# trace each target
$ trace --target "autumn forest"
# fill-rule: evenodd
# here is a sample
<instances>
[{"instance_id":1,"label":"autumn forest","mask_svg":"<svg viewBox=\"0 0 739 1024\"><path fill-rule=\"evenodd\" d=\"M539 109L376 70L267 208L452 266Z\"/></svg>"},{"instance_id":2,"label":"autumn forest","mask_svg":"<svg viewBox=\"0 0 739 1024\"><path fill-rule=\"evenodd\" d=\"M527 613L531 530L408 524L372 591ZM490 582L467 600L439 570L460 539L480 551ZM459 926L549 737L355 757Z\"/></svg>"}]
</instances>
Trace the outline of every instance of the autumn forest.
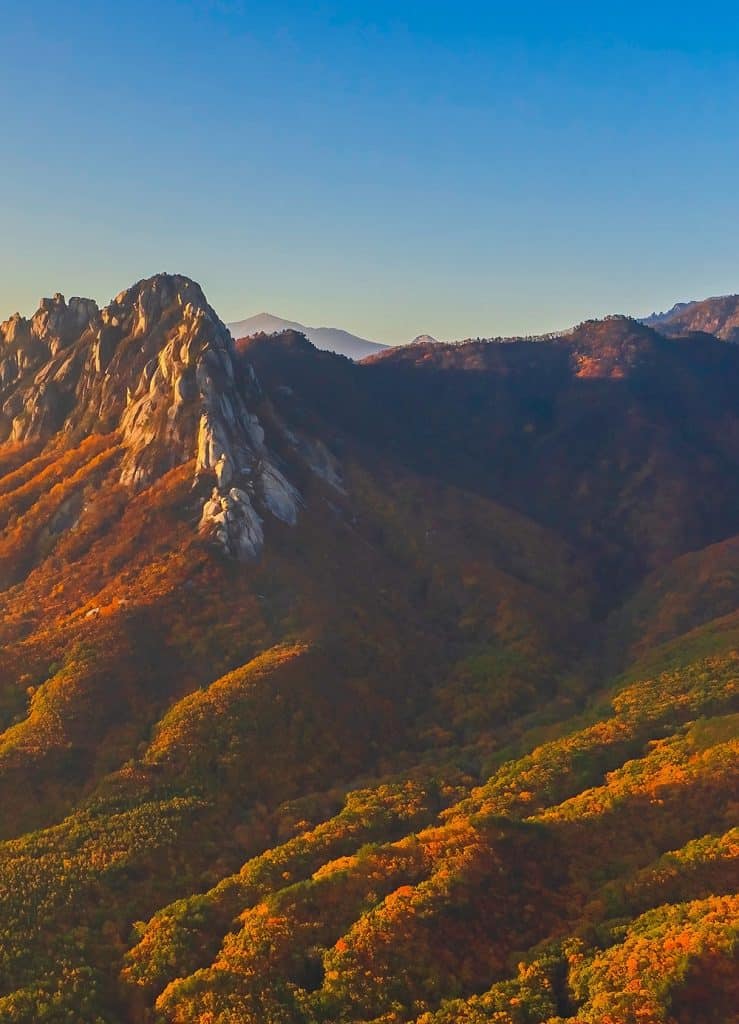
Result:
<instances>
[{"instance_id":1,"label":"autumn forest","mask_svg":"<svg viewBox=\"0 0 739 1024\"><path fill-rule=\"evenodd\" d=\"M30 1024L729 1024L739 1020L739 346L681 321L670 329L613 316L543 340L421 342L350 362L291 331L233 339L194 281L161 274L132 286L106 306L55 295L30 319L14 316L0 328L0 1021Z\"/></svg>"}]
</instances>

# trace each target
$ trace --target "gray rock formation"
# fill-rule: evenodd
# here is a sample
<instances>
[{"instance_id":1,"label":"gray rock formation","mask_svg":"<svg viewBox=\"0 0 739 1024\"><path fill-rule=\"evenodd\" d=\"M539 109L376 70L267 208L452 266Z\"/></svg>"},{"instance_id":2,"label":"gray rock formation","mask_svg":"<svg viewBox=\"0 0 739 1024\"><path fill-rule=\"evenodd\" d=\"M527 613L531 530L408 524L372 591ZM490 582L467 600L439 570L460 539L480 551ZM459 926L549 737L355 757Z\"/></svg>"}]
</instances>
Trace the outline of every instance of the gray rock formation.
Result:
<instances>
[{"instance_id":1,"label":"gray rock formation","mask_svg":"<svg viewBox=\"0 0 739 1024\"><path fill-rule=\"evenodd\" d=\"M67 304L61 294L44 300L30 321L16 315L0 325L0 439L24 440L49 437L60 432L74 438L91 431L118 431L122 442L121 482L136 489L146 487L164 472L195 458L195 485L212 493L202 501L200 527L233 556L243 558L257 554L263 543L262 515L270 515L294 525L301 500L266 448L263 428L251 409L260 395L254 373L237 359L231 335L208 304L199 286L185 277L160 274L121 293L101 311L93 301L75 298Z\"/></svg>"},{"instance_id":2,"label":"gray rock formation","mask_svg":"<svg viewBox=\"0 0 739 1024\"><path fill-rule=\"evenodd\" d=\"M678 303L665 313L655 313L641 321L663 333L674 336L686 335L696 332L712 334L722 340L739 344L739 294L712 297L702 300L685 303Z\"/></svg>"}]
</instances>

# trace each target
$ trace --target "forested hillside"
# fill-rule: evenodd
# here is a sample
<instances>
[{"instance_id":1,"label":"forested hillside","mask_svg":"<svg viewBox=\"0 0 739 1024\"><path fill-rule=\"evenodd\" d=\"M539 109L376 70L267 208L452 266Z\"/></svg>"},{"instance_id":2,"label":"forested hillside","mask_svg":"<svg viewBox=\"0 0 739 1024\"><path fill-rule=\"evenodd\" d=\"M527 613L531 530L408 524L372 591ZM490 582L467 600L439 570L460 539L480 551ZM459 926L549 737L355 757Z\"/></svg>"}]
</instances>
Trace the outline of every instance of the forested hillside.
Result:
<instances>
[{"instance_id":1,"label":"forested hillside","mask_svg":"<svg viewBox=\"0 0 739 1024\"><path fill-rule=\"evenodd\" d=\"M161 274L122 293L106 308L56 295L31 320L15 317L0 328L0 1021L99 1024L544 1024L726 1024L738 1019L739 803L739 349L701 333L673 339L623 317L588 323L553 341L409 346L357 363L316 349L299 333L253 337L236 346L194 282Z\"/></svg>"}]
</instances>

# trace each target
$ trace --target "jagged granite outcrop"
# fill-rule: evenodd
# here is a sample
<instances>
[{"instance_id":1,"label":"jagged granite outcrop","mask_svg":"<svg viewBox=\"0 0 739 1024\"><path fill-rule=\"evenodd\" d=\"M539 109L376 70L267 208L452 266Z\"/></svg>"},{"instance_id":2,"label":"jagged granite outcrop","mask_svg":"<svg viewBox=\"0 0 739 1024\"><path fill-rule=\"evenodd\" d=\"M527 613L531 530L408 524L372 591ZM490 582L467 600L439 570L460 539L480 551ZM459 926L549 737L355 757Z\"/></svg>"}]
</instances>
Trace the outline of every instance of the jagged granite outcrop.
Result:
<instances>
[{"instance_id":1,"label":"jagged granite outcrop","mask_svg":"<svg viewBox=\"0 0 739 1024\"><path fill-rule=\"evenodd\" d=\"M185 277L162 274L134 285L101 310L90 300L75 298L67 304L61 294L45 300L30 321L17 315L0 325L0 438L18 441L50 437L60 432L75 436L94 430L119 432L124 450L120 481L138 490L150 484L163 473L196 457L195 483L202 487L212 484L211 495L203 499L199 525L236 558L256 555L263 543L262 515L268 513L289 524L295 523L301 498L271 458L261 425L250 407L259 398L259 387L252 370L237 359L232 338L206 300L199 286Z\"/></svg>"},{"instance_id":2,"label":"jagged granite outcrop","mask_svg":"<svg viewBox=\"0 0 739 1024\"><path fill-rule=\"evenodd\" d=\"M722 340L739 344L739 294L712 297L702 300L676 304L671 310L662 314L654 314L643 321L648 324L669 335L687 335L695 332L708 333Z\"/></svg>"}]
</instances>

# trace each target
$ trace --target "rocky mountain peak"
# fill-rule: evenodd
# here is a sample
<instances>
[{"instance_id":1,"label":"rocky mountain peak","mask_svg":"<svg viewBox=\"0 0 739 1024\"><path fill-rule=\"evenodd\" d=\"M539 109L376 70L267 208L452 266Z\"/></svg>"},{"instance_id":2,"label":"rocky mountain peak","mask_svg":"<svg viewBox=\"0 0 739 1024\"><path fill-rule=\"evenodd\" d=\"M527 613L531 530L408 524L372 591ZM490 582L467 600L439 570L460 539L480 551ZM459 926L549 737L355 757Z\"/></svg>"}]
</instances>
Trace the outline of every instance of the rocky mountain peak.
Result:
<instances>
[{"instance_id":1,"label":"rocky mountain peak","mask_svg":"<svg viewBox=\"0 0 739 1024\"><path fill-rule=\"evenodd\" d=\"M141 490L165 472L195 458L195 483L210 495L203 499L200 530L212 534L231 555L245 557L256 554L262 545L262 511L293 524L300 499L268 453L261 424L251 410L260 392L253 372L237 359L232 337L207 302L200 286L184 276L162 274L136 283L101 310L90 300L72 299L68 305L60 294L44 301L29 323L15 317L1 326L3 346L0 355L0 427L5 438L20 441L62 433L75 436L92 431L118 431L122 443L121 482Z\"/></svg>"},{"instance_id":2,"label":"rocky mountain peak","mask_svg":"<svg viewBox=\"0 0 739 1024\"><path fill-rule=\"evenodd\" d=\"M37 310L29 320L17 312L0 325L0 378L4 384L13 382L14 375L30 365L39 363L75 340L98 314L97 304L92 300L72 297L68 305L61 293L56 293L53 297L41 299Z\"/></svg>"},{"instance_id":3,"label":"rocky mountain peak","mask_svg":"<svg viewBox=\"0 0 739 1024\"><path fill-rule=\"evenodd\" d=\"M51 347L56 349L74 340L90 323L98 314L97 304L92 300L73 296L67 304L62 294L56 292L53 297L40 300L39 308L30 321L30 329L33 336L43 341L47 341Z\"/></svg>"},{"instance_id":4,"label":"rocky mountain peak","mask_svg":"<svg viewBox=\"0 0 739 1024\"><path fill-rule=\"evenodd\" d=\"M704 300L676 305L673 309L660 317L657 326L668 334L681 336L695 332L712 334L722 340L734 343L739 343L739 295L734 294L709 298ZM654 322L653 317L646 322Z\"/></svg>"}]
</instances>

